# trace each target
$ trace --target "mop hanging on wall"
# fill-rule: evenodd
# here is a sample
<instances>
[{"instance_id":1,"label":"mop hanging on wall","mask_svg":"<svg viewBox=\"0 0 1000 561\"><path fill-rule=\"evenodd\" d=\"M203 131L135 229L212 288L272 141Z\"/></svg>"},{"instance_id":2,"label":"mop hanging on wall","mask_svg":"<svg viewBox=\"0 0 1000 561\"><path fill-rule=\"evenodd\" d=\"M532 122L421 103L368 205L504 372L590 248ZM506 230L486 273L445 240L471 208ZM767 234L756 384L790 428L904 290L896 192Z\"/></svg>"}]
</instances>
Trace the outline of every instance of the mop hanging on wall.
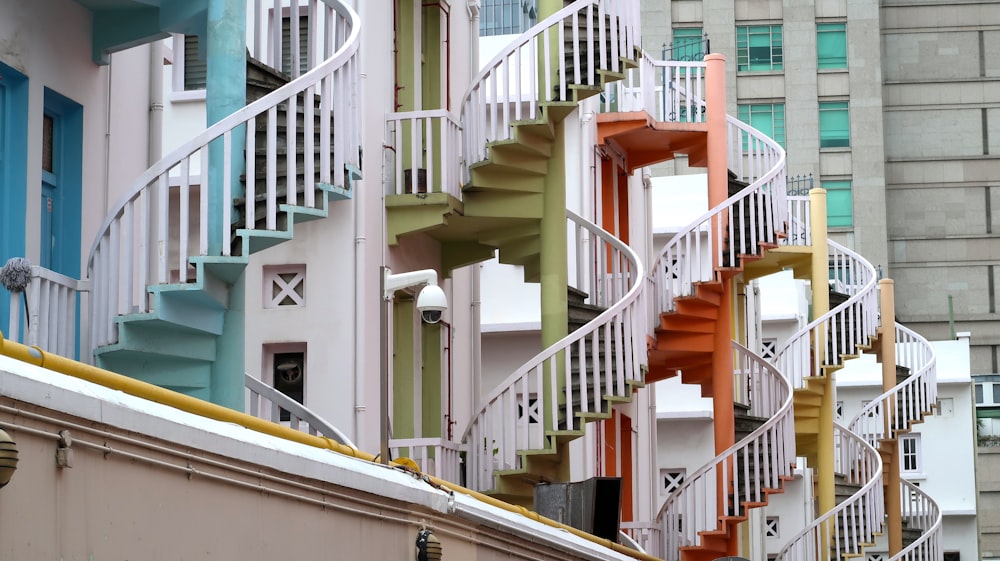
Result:
<instances>
[{"instance_id":1,"label":"mop hanging on wall","mask_svg":"<svg viewBox=\"0 0 1000 561\"><path fill-rule=\"evenodd\" d=\"M25 290L30 283L31 275L31 265L28 259L19 257L15 257L8 260L0 269L0 284L13 294L21 293L24 303L26 324L30 329L30 315L28 312L28 306L27 295Z\"/></svg>"}]
</instances>

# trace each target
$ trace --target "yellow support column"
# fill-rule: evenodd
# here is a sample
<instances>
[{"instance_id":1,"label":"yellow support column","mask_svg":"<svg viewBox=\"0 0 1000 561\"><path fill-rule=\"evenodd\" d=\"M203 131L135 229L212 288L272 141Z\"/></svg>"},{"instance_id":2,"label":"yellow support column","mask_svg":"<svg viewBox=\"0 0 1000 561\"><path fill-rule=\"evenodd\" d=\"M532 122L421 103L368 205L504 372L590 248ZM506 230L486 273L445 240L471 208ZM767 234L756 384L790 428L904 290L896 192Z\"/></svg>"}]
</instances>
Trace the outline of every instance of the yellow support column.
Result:
<instances>
[{"instance_id":1,"label":"yellow support column","mask_svg":"<svg viewBox=\"0 0 1000 561\"><path fill-rule=\"evenodd\" d=\"M817 488L817 504L819 515L828 512L836 506L835 487L835 472L833 426L835 405L835 392L834 373L830 372L823 380L823 393L818 420L817 447L817 462L815 480ZM827 242L827 223L826 190L821 188L810 189L811 246L812 250L810 275L812 290L812 312L814 318L819 317L829 311L829 262ZM826 347L825 331L821 333L816 342L817 347L813 349L817 356L822 356ZM819 376L823 372L814 372L813 375ZM831 529L827 528L827 537Z\"/></svg>"},{"instance_id":2,"label":"yellow support column","mask_svg":"<svg viewBox=\"0 0 1000 561\"><path fill-rule=\"evenodd\" d=\"M892 429L897 411L894 398L887 398L883 406L886 440L884 444L890 446L888 464L883 466L883 480L886 486L884 497L888 524L888 544L890 557L899 553L903 548L902 539L900 461L897 435L893 434ZM879 281L880 293L880 308L881 316L880 339L883 382L883 392L890 391L896 384L895 320L894 307L894 282L890 279L883 279Z\"/></svg>"}]
</instances>

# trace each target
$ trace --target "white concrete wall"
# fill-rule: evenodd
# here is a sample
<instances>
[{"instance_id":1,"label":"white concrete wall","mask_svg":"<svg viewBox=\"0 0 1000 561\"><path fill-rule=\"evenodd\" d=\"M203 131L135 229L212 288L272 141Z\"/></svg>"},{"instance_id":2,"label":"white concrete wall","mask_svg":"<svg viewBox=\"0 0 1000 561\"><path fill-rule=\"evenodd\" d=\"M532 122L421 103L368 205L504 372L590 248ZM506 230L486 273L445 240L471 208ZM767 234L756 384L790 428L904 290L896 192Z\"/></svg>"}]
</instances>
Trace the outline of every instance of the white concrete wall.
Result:
<instances>
[{"instance_id":1,"label":"white concrete wall","mask_svg":"<svg viewBox=\"0 0 1000 561\"><path fill-rule=\"evenodd\" d=\"M124 559L155 558L160 551L187 560L234 559L265 561L280 556L307 559L414 559L417 532L425 528L433 531L446 558L497 561L508 559L628 561L629 557L525 517L428 484L405 473L317 447L253 431L233 423L215 421L7 358L0 356L0 425L12 436L19 453L18 470L0 493L0 559ZM71 464L61 466L55 461L60 435L65 435Z\"/></svg>"}]
</instances>

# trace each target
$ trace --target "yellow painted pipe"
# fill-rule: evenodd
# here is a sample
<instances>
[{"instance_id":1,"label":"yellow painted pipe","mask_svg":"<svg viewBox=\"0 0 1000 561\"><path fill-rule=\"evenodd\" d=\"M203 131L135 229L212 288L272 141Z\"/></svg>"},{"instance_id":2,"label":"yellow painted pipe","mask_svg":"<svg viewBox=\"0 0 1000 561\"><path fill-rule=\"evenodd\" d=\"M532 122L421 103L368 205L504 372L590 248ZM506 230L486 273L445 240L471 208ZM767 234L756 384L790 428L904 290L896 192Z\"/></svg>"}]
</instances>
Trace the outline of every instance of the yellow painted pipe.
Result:
<instances>
[{"instance_id":1,"label":"yellow painted pipe","mask_svg":"<svg viewBox=\"0 0 1000 561\"><path fill-rule=\"evenodd\" d=\"M377 463L376 456L347 446L322 436L316 436L177 392L44 351L37 347L25 345L4 339L0 331L0 354L62 374L78 378L137 397L165 405L210 419L234 424L272 436L318 448L324 449L372 463ZM509 512L516 513L551 527L562 529L589 541L642 561L659 561L658 558L632 550L621 545L565 525L525 509L431 476L425 476L432 484L460 493ZM414 462L406 458L392 464L413 470Z\"/></svg>"}]
</instances>

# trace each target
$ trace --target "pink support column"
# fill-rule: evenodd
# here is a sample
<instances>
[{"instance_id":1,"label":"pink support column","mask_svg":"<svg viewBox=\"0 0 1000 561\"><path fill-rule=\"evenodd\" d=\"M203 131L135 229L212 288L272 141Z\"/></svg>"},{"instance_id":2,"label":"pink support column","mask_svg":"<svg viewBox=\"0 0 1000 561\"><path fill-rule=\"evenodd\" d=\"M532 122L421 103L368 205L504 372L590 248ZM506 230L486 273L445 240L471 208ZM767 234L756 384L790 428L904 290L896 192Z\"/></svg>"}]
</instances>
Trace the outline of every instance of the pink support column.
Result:
<instances>
[{"instance_id":1,"label":"pink support column","mask_svg":"<svg viewBox=\"0 0 1000 561\"><path fill-rule=\"evenodd\" d=\"M721 54L710 54L705 57L706 65L706 100L707 106L706 119L708 128L707 143L708 200L710 209L716 206L728 198L728 160L727 137L726 77L725 56Z\"/></svg>"}]
</instances>

